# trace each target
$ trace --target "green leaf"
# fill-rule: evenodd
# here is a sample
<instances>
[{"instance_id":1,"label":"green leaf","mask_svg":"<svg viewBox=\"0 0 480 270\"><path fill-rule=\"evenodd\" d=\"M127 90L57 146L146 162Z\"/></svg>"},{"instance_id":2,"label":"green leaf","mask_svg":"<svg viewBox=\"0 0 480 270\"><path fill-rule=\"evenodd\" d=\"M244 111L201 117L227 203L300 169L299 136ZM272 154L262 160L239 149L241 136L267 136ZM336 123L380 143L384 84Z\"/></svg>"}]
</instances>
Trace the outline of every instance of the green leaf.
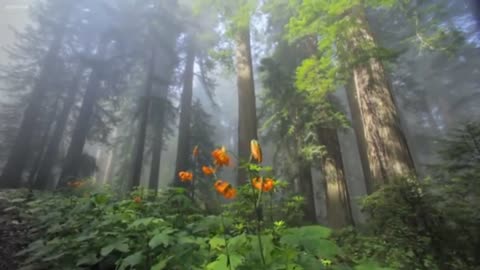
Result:
<instances>
[{"instance_id":1,"label":"green leaf","mask_svg":"<svg viewBox=\"0 0 480 270\"><path fill-rule=\"evenodd\" d=\"M39 249L43 249L45 247L44 242L43 240L38 240L34 242L30 243L26 249L22 250L15 255L17 256L22 256L26 254Z\"/></svg>"},{"instance_id":2,"label":"green leaf","mask_svg":"<svg viewBox=\"0 0 480 270\"><path fill-rule=\"evenodd\" d=\"M230 270L229 266L228 265L228 259L226 255L225 254L221 254L215 261L207 265L206 269L209 270ZM236 254L232 254L230 255L230 259L231 269L233 270L235 269L243 263L244 259L245 258L241 256Z\"/></svg>"},{"instance_id":3,"label":"green leaf","mask_svg":"<svg viewBox=\"0 0 480 270\"><path fill-rule=\"evenodd\" d=\"M139 251L129 256L122 260L122 262L119 268L119 270L123 270L129 267L135 266L139 264L143 261L143 256L142 251Z\"/></svg>"},{"instance_id":4,"label":"green leaf","mask_svg":"<svg viewBox=\"0 0 480 270\"><path fill-rule=\"evenodd\" d=\"M104 257L108 256L113 250L117 250L123 253L125 253L129 251L129 245L124 241L119 241L114 243L113 243L102 248L100 254Z\"/></svg>"},{"instance_id":5,"label":"green leaf","mask_svg":"<svg viewBox=\"0 0 480 270\"><path fill-rule=\"evenodd\" d=\"M215 236L209 240L210 248L214 250L216 249L218 250L222 250L225 246L225 238L219 236Z\"/></svg>"},{"instance_id":6,"label":"green leaf","mask_svg":"<svg viewBox=\"0 0 480 270\"><path fill-rule=\"evenodd\" d=\"M88 266L96 264L99 260L96 255L95 253L90 253L82 257L80 257L77 261L76 266Z\"/></svg>"},{"instance_id":7,"label":"green leaf","mask_svg":"<svg viewBox=\"0 0 480 270\"><path fill-rule=\"evenodd\" d=\"M63 252L53 255L47 257L42 259L42 261L46 262L53 261L57 260L61 258L67 253L64 252Z\"/></svg>"},{"instance_id":8,"label":"green leaf","mask_svg":"<svg viewBox=\"0 0 480 270\"><path fill-rule=\"evenodd\" d=\"M148 243L149 247L153 249L160 245L167 246L170 244L171 237L166 233L165 232L161 232L153 237Z\"/></svg>"},{"instance_id":9,"label":"green leaf","mask_svg":"<svg viewBox=\"0 0 480 270\"><path fill-rule=\"evenodd\" d=\"M137 227L142 225L145 226L149 225L153 220L155 219L151 217L149 218L145 218L139 219L132 223L129 227Z\"/></svg>"},{"instance_id":10,"label":"green leaf","mask_svg":"<svg viewBox=\"0 0 480 270\"><path fill-rule=\"evenodd\" d=\"M151 267L151 270L161 270L165 268L170 260L175 256L170 256L168 257L163 259Z\"/></svg>"},{"instance_id":11,"label":"green leaf","mask_svg":"<svg viewBox=\"0 0 480 270\"><path fill-rule=\"evenodd\" d=\"M327 228L320 226L305 226L305 227L286 229L280 241L282 244L291 245L296 247L300 247L309 253L314 255L323 259L332 259L339 253L339 249L335 243L327 239L331 232L331 230Z\"/></svg>"}]
</instances>

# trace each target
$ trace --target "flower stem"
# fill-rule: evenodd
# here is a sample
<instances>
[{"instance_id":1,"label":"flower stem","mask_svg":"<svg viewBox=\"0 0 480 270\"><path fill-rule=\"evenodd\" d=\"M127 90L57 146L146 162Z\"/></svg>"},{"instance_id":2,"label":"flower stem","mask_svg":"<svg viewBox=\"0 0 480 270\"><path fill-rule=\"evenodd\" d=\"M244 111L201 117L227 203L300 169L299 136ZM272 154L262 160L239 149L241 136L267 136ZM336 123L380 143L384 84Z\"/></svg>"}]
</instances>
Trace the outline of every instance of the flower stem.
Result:
<instances>
[{"instance_id":1,"label":"flower stem","mask_svg":"<svg viewBox=\"0 0 480 270\"><path fill-rule=\"evenodd\" d=\"M228 246L228 241L225 226L223 212L223 210L220 214L221 219L222 231L224 238L225 244L225 248L227 259L227 265L229 268L229 270L232 270L232 268L229 251ZM219 198L217 194L217 199Z\"/></svg>"}]
</instances>

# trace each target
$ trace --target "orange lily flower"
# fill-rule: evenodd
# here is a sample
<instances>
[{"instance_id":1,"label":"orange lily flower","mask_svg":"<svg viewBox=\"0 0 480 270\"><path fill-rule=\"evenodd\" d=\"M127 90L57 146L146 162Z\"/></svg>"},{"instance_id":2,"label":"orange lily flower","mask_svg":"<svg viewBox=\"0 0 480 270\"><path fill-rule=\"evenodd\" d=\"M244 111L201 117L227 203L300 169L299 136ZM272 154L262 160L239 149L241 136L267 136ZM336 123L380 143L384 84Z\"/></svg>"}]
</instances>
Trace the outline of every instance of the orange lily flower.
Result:
<instances>
[{"instance_id":1,"label":"orange lily flower","mask_svg":"<svg viewBox=\"0 0 480 270\"><path fill-rule=\"evenodd\" d=\"M142 200L140 196L135 196L133 199L134 202L138 204L139 202L140 204Z\"/></svg>"},{"instance_id":2,"label":"orange lily flower","mask_svg":"<svg viewBox=\"0 0 480 270\"><path fill-rule=\"evenodd\" d=\"M209 175L213 175L215 173L215 169L209 166L203 166L202 169L203 173L208 176Z\"/></svg>"},{"instance_id":3,"label":"orange lily flower","mask_svg":"<svg viewBox=\"0 0 480 270\"><path fill-rule=\"evenodd\" d=\"M252 186L255 188L264 192L268 192L274 188L275 184L274 180L270 178L266 178L264 179L261 177L257 177L253 179L252 180Z\"/></svg>"},{"instance_id":4,"label":"orange lily flower","mask_svg":"<svg viewBox=\"0 0 480 270\"><path fill-rule=\"evenodd\" d=\"M236 189L232 187L232 185L227 182L221 180L217 180L214 185L215 188L217 192L221 194L224 198L229 199L233 199L236 195L237 191Z\"/></svg>"},{"instance_id":5,"label":"orange lily flower","mask_svg":"<svg viewBox=\"0 0 480 270\"><path fill-rule=\"evenodd\" d=\"M251 157L256 161L259 163L263 162L262 161L262 151L260 146L257 140L251 140L250 144L251 152Z\"/></svg>"},{"instance_id":6,"label":"orange lily flower","mask_svg":"<svg viewBox=\"0 0 480 270\"><path fill-rule=\"evenodd\" d=\"M182 171L178 173L179 177L182 182L191 181L193 180L193 173L186 171Z\"/></svg>"},{"instance_id":7,"label":"orange lily flower","mask_svg":"<svg viewBox=\"0 0 480 270\"><path fill-rule=\"evenodd\" d=\"M228 166L230 163L230 158L227 152L225 147L221 147L221 148L216 149L212 152L212 156L214 160L215 165L220 166Z\"/></svg>"}]
</instances>

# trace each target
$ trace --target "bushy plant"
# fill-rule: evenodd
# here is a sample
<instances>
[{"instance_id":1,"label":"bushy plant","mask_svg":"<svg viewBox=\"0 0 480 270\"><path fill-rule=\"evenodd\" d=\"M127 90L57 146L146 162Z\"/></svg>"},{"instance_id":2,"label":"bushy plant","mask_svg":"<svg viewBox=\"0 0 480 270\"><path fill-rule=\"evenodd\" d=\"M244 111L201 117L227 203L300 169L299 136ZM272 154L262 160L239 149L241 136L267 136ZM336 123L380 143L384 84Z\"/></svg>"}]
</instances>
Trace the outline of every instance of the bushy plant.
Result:
<instances>
[{"instance_id":1,"label":"bushy plant","mask_svg":"<svg viewBox=\"0 0 480 270\"><path fill-rule=\"evenodd\" d=\"M71 182L65 190L55 193L36 193L29 197L30 201L18 200L14 203L33 224L32 234L36 240L18 255L27 257L21 269L171 269L175 270L192 269L225 270L270 269L283 270L360 269L383 269L369 261L356 265L342 259L346 255L330 238L331 230L321 226L290 227L288 222L280 219L282 215L297 212L301 204L301 198L282 200L274 198L273 192L280 189L281 182L260 174L270 172L261 166L261 151L258 145L252 151L252 161L246 164L251 182L238 190L230 184L215 177L219 168L229 164L229 156L224 148L215 149L213 156L215 166L202 171L211 179L220 203L230 199L236 202L225 205L226 210L214 215L198 206L193 185L186 189L179 188L169 189L159 193L139 189L134 191L126 198L119 197L109 190L94 191L88 183L81 181ZM193 172L184 171L180 176L185 182L196 181ZM274 206L272 202L282 202ZM287 208L282 213L281 207Z\"/></svg>"},{"instance_id":2,"label":"bushy plant","mask_svg":"<svg viewBox=\"0 0 480 270\"><path fill-rule=\"evenodd\" d=\"M480 245L480 220L478 182L480 178L480 124L468 123L462 127L452 131L448 137L442 141L441 162L432 168L435 178L421 181L409 178L397 179L364 199L363 208L369 218L363 230L345 230L337 236L338 243L344 247L351 260L360 261L365 258L373 258L397 269L423 269L428 270L443 269L466 270L480 268L480 259L478 252Z\"/></svg>"}]
</instances>

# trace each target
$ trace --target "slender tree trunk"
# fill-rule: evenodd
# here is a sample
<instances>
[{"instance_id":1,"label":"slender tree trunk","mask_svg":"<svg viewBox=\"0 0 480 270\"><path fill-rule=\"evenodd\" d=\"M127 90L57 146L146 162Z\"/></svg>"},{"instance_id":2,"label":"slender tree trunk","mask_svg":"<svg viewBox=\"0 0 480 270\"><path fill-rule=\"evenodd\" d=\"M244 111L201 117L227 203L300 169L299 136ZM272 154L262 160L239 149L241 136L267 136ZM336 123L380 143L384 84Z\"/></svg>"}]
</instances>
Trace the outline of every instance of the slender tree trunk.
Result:
<instances>
[{"instance_id":1,"label":"slender tree trunk","mask_svg":"<svg viewBox=\"0 0 480 270\"><path fill-rule=\"evenodd\" d=\"M360 121L357 126L356 131L359 140L361 151L366 158L363 162L366 169L366 177L368 181L368 191L372 192L378 187L399 176L414 173L414 166L405 137L400 125L397 110L385 70L379 59L371 57L364 61L353 64L352 77L353 86L348 93L352 110L352 115L357 115ZM355 55L365 55L364 47L372 48L376 45L373 37L369 30L364 16L360 14L357 27L350 37L349 44L349 51Z\"/></svg>"},{"instance_id":2,"label":"slender tree trunk","mask_svg":"<svg viewBox=\"0 0 480 270\"><path fill-rule=\"evenodd\" d=\"M130 184L130 189L140 186L144 154L149 115L151 103L150 99L153 87L154 74L155 68L155 54L153 50L152 51L151 57L148 68L148 73L145 86L145 96L141 102L141 106L138 107L142 110L141 113L139 126L135 144L133 160L132 174L132 178Z\"/></svg>"},{"instance_id":3,"label":"slender tree trunk","mask_svg":"<svg viewBox=\"0 0 480 270\"><path fill-rule=\"evenodd\" d=\"M93 67L93 68L89 77L89 81L84 96L80 111L72 136L64 163L59 181L59 185L63 185L68 179L78 177L78 167L81 162L84 146L91 127L92 117L94 113L94 109L97 101L100 84L102 77L101 76L103 65Z\"/></svg>"},{"instance_id":4,"label":"slender tree trunk","mask_svg":"<svg viewBox=\"0 0 480 270\"><path fill-rule=\"evenodd\" d=\"M190 169L191 147L190 139L191 135L192 107L193 85L194 74L195 52L195 46L194 39L192 36L189 45L185 65L183 90L181 98L181 106L178 141L177 152L175 175L175 186L184 186L184 182L181 182L178 176L178 172Z\"/></svg>"},{"instance_id":5,"label":"slender tree trunk","mask_svg":"<svg viewBox=\"0 0 480 270\"><path fill-rule=\"evenodd\" d=\"M15 188L21 186L22 175L31 152L33 134L38 131L39 117L43 111L42 106L44 105L45 95L51 84L52 75L58 66L58 57L64 36L65 29L61 28L57 33L42 63L40 74L36 80L30 98L29 102L24 113L20 127L6 164L2 172L0 179L0 187L5 188Z\"/></svg>"},{"instance_id":6,"label":"slender tree trunk","mask_svg":"<svg viewBox=\"0 0 480 270\"><path fill-rule=\"evenodd\" d=\"M106 163L104 175L102 181L103 184L110 184L111 182L112 172L113 168L112 164L113 160L113 157L116 151L115 146L116 145L111 145L109 150L108 151L107 163ZM117 138L118 134L118 127L116 127L113 132L112 136L114 142Z\"/></svg>"},{"instance_id":7,"label":"slender tree trunk","mask_svg":"<svg viewBox=\"0 0 480 270\"><path fill-rule=\"evenodd\" d=\"M67 96L65 97L61 111L57 116L53 134L49 141L43 158L39 166L39 170L34 181L34 188L38 189L53 188L55 185L51 172L54 165L57 160L57 158L64 132L66 127L71 110L75 102L76 95L79 88L79 83L84 70L83 67L79 67L68 89Z\"/></svg>"},{"instance_id":8,"label":"slender tree trunk","mask_svg":"<svg viewBox=\"0 0 480 270\"><path fill-rule=\"evenodd\" d=\"M343 165L339 141L337 133L335 129L324 128L318 131L321 142L326 148L326 153L321 160L321 169L324 176L326 196L327 216L327 220L330 227L337 228L345 227L349 225L353 225L353 220L351 211L348 190Z\"/></svg>"},{"instance_id":9,"label":"slender tree trunk","mask_svg":"<svg viewBox=\"0 0 480 270\"><path fill-rule=\"evenodd\" d=\"M301 162L299 165L298 181L298 185L300 193L305 199L303 210L304 214L303 218L305 222L313 224L317 223L315 203L315 193L313 184L313 180L310 163L306 162Z\"/></svg>"},{"instance_id":10,"label":"slender tree trunk","mask_svg":"<svg viewBox=\"0 0 480 270\"><path fill-rule=\"evenodd\" d=\"M36 158L32 166L31 170L29 174L28 184L29 188L32 188L37 175L40 168L41 162L45 157L46 150L49 137L58 111L58 103L59 98L57 98L49 115L47 118L48 122L45 129L41 139L39 143L39 150Z\"/></svg>"},{"instance_id":11,"label":"slender tree trunk","mask_svg":"<svg viewBox=\"0 0 480 270\"><path fill-rule=\"evenodd\" d=\"M157 192L159 183L160 168L161 160L161 156L163 144L163 139L165 123L165 107L166 103L162 102L163 104L158 107L158 113L157 118L154 122L153 125L154 130L153 139L152 156L150 176L149 183L149 188Z\"/></svg>"},{"instance_id":12,"label":"slender tree trunk","mask_svg":"<svg viewBox=\"0 0 480 270\"><path fill-rule=\"evenodd\" d=\"M249 28L238 31L236 38L236 68L237 76L238 98L238 154L239 162L245 162L249 160L250 154L250 140L257 139L257 127L256 106L254 82L250 38ZM237 184L243 184L248 182L246 171L245 169L238 169Z\"/></svg>"}]
</instances>

